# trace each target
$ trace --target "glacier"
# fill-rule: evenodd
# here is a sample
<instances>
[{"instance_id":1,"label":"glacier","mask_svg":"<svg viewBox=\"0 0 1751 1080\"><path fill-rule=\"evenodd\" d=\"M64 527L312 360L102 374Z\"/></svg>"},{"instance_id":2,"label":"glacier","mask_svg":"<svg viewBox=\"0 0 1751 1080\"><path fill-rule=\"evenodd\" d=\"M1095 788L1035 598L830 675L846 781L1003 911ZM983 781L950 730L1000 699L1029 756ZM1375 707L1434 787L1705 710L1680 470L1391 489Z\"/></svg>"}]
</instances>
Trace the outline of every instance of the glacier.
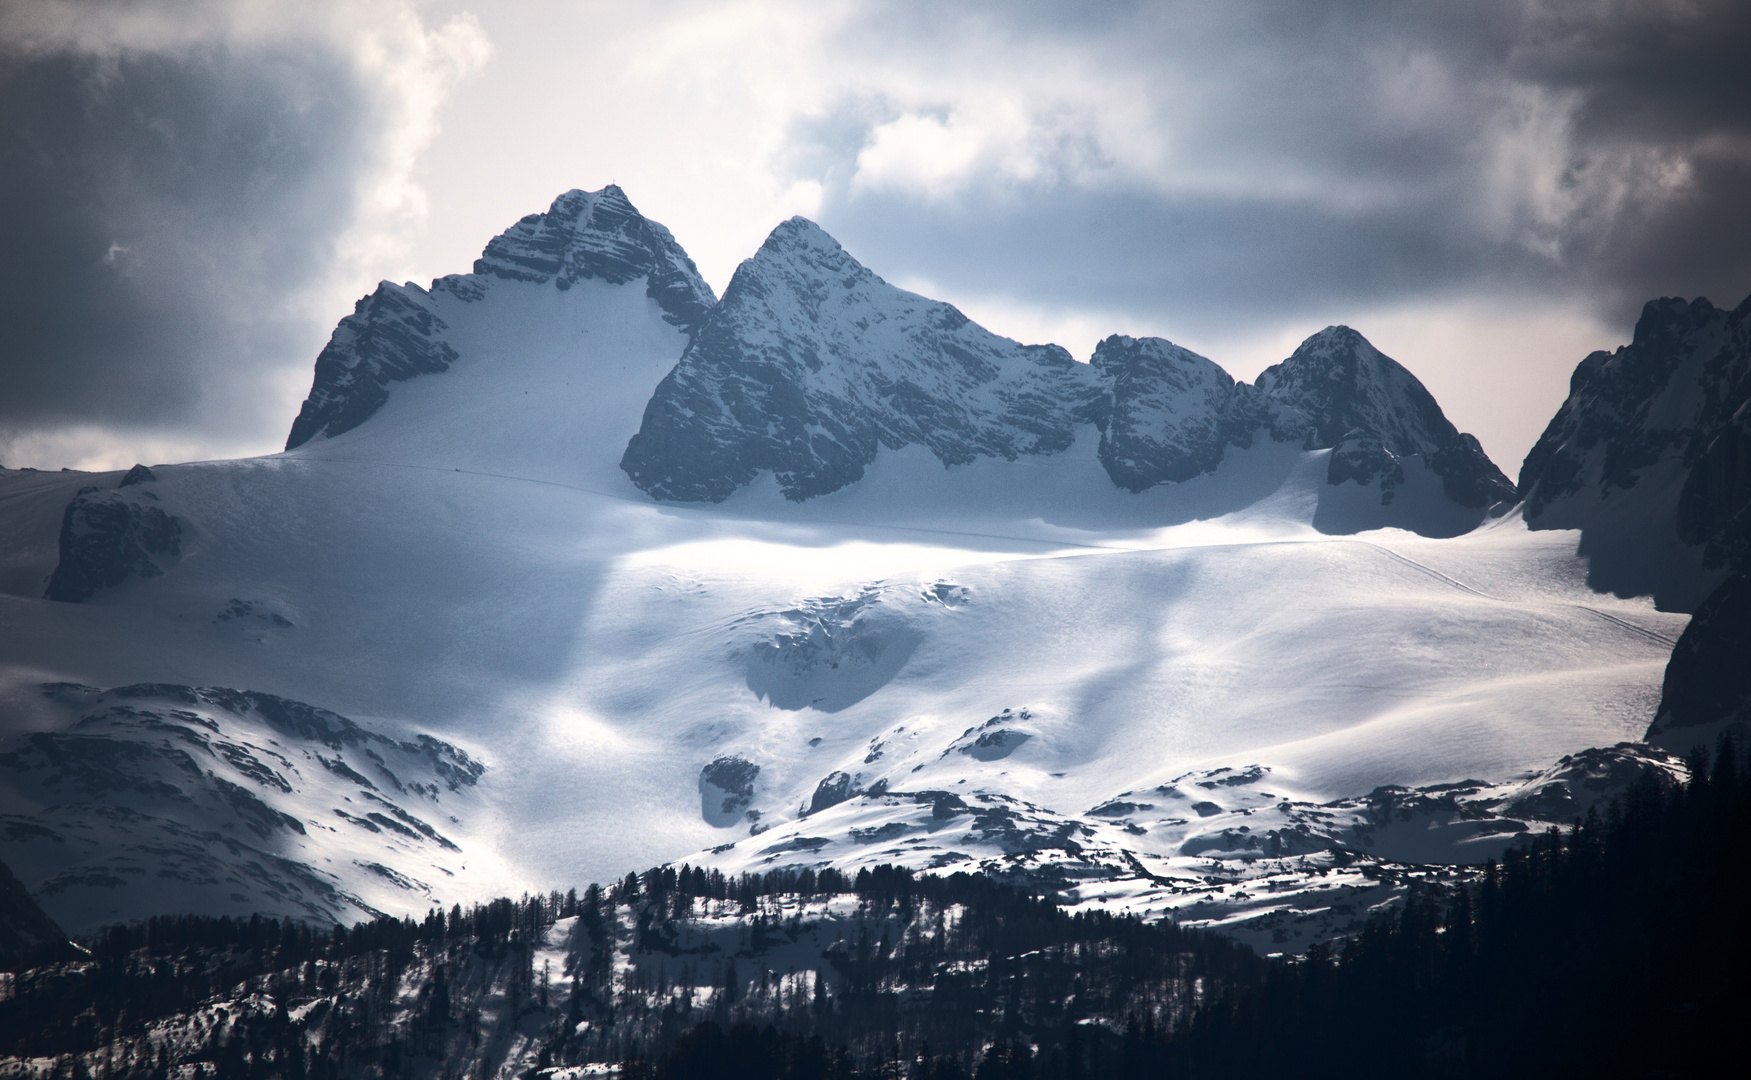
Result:
<instances>
[{"instance_id":1,"label":"glacier","mask_svg":"<svg viewBox=\"0 0 1751 1080\"><path fill-rule=\"evenodd\" d=\"M0 471L1 858L70 931L169 910L253 910L326 920L368 910L394 913L597 880L665 861L717 866L982 865L1059 890L1067 899L1242 928L1268 949L1287 918L1333 933L1407 879L1496 854L1516 837L1581 811L1689 747L1643 744L1686 613L1593 588L1576 531L1513 513L1514 489L1404 368L1343 327L1323 331L1252 387L1160 339L1107 339L1091 363L989 334L950 308L881 283L811 222L784 222L717 301L670 236L612 189L567 195L494 241L472 275L381 288L336 330L286 452L247 460L160 465L123 490L124 475ZM142 684L257 695L343 716L370 746L442 746L480 771L453 792L376 794L443 837L442 845L321 762L332 749L275 731L258 710L158 701L156 722L247 749L267 773L215 757L173 795L144 781L178 766L102 702ZM150 507L176 525L177 552L71 602L46 598L68 504L97 497ZM152 759L65 806L34 742L101 737ZM130 849L174 831L183 828L189 872L137 890L118 869ZM96 822L76 863L33 829L73 830L69 816ZM263 876L241 889L221 869L252 858ZM236 810L220 780L282 817Z\"/></svg>"}]
</instances>

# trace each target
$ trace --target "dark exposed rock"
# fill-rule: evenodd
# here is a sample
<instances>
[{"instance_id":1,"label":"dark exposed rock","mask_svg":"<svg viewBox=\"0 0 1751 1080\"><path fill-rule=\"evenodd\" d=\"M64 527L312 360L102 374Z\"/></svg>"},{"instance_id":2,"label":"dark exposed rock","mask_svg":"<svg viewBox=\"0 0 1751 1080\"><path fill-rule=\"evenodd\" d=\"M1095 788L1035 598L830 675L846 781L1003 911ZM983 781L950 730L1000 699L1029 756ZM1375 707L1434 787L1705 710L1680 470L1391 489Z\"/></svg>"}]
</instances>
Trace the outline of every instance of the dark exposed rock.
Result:
<instances>
[{"instance_id":1,"label":"dark exposed rock","mask_svg":"<svg viewBox=\"0 0 1751 1080\"><path fill-rule=\"evenodd\" d=\"M983 731L972 743L959 747L959 752L972 756L980 761L991 761L1006 758L1032 737L1029 733L1010 729L1000 729Z\"/></svg>"},{"instance_id":2,"label":"dark exposed rock","mask_svg":"<svg viewBox=\"0 0 1751 1080\"><path fill-rule=\"evenodd\" d=\"M1352 481L1363 486L1379 484L1382 504L1390 504L1396 489L1405 482L1405 473L1401 462L1379 439L1354 429L1336 444L1328 461L1327 482L1333 486Z\"/></svg>"},{"instance_id":3,"label":"dark exposed rock","mask_svg":"<svg viewBox=\"0 0 1751 1080\"><path fill-rule=\"evenodd\" d=\"M1090 364L1105 385L1104 422L1098 457L1116 485L1134 492L1165 482L1180 482L1217 468L1232 433L1228 409L1235 385L1233 378L1211 361L1160 338L1138 339L1114 335L1098 344Z\"/></svg>"},{"instance_id":4,"label":"dark exposed rock","mask_svg":"<svg viewBox=\"0 0 1751 1080\"><path fill-rule=\"evenodd\" d=\"M65 509L59 537L59 561L44 592L47 599L66 602L81 602L132 577L155 577L181 556L182 527L178 520L134 492L102 491L96 488L82 488Z\"/></svg>"},{"instance_id":5,"label":"dark exposed rock","mask_svg":"<svg viewBox=\"0 0 1751 1080\"><path fill-rule=\"evenodd\" d=\"M1348 439L1355 439L1346 450L1351 462L1333 465L1327 479L1334 485L1369 472L1376 476L1391 472L1398 458L1417 455L1439 476L1447 499L1476 510L1514 497L1514 488L1471 436L1458 432L1420 381L1404 367L1375 349L1362 335L1347 327L1334 325L1305 340L1288 359L1263 371L1255 383L1274 410L1268 421L1273 438L1302 438L1307 449L1337 448ZM1391 488L1383 485L1382 502L1391 501Z\"/></svg>"},{"instance_id":6,"label":"dark exposed rock","mask_svg":"<svg viewBox=\"0 0 1751 1080\"><path fill-rule=\"evenodd\" d=\"M813 795L807 812L811 814L846 801L856 793L851 776L843 771L835 771L820 781Z\"/></svg>"},{"instance_id":7,"label":"dark exposed rock","mask_svg":"<svg viewBox=\"0 0 1751 1080\"><path fill-rule=\"evenodd\" d=\"M946 465L1061 451L1072 445L1076 423L1093 418L1099 396L1084 368L1057 346L1024 346L986 331L952 307L893 287L862 266L813 223L795 217L775 229L754 257L740 265L721 302L708 315L675 369L660 383L620 464L637 485L658 499L719 502L766 470L773 472L785 497L798 501L834 491L860 479L879 449L923 445Z\"/></svg>"},{"instance_id":8,"label":"dark exposed rock","mask_svg":"<svg viewBox=\"0 0 1751 1080\"><path fill-rule=\"evenodd\" d=\"M1594 586L1624 592L1652 592L1663 607L1689 610L1730 569L1744 568L1751 534L1751 333L1751 296L1728 312L1703 299L1662 298L1645 304L1631 342L1611 353L1596 352L1581 362L1571 378L1570 393L1522 465L1518 488L1527 521L1533 528L1581 528L1583 552L1592 557ZM1649 564L1668 565L1687 548L1693 563L1677 580L1649 578Z\"/></svg>"},{"instance_id":9,"label":"dark exposed rock","mask_svg":"<svg viewBox=\"0 0 1751 1080\"><path fill-rule=\"evenodd\" d=\"M738 756L723 756L714 760L702 768L699 781L702 804L702 816L711 824L722 827L738 822L750 804L760 766Z\"/></svg>"},{"instance_id":10,"label":"dark exposed rock","mask_svg":"<svg viewBox=\"0 0 1751 1080\"><path fill-rule=\"evenodd\" d=\"M1716 566L1751 567L1751 466L1751 399L1740 406L1723 429L1713 436L1693 464L1681 490L1676 513L1676 527L1679 538L1689 545L1705 545L1705 561Z\"/></svg>"},{"instance_id":11,"label":"dark exposed rock","mask_svg":"<svg viewBox=\"0 0 1751 1080\"><path fill-rule=\"evenodd\" d=\"M436 293L446 293L465 302L481 300L494 280L553 285L563 292L579 281L597 278L619 285L645 278L647 293L672 324L693 333L714 301L713 293L667 229L641 216L617 186L593 193L574 190L559 196L545 213L529 215L489 243L470 275L453 275L434 281L431 293L410 282L400 286L384 281L342 321L317 359L312 389L291 429L285 449L291 450L320 435L333 437L360 425L388 401L390 383L445 371L459 356L444 337L447 325L436 311Z\"/></svg>"},{"instance_id":12,"label":"dark exposed rock","mask_svg":"<svg viewBox=\"0 0 1751 1080\"><path fill-rule=\"evenodd\" d=\"M155 481L157 477L152 470L142 464L136 464L127 472L117 486L123 488L150 481Z\"/></svg>"},{"instance_id":13,"label":"dark exposed rock","mask_svg":"<svg viewBox=\"0 0 1751 1080\"><path fill-rule=\"evenodd\" d=\"M457 358L456 350L440 337L448 325L432 311L430 294L412 282L399 286L384 280L373 293L357 302L353 314L343 319L317 358L313 387L291 429L285 448L291 450L320 435L331 437L357 427L382 407L389 397L388 384L446 370Z\"/></svg>"},{"instance_id":14,"label":"dark exposed rock","mask_svg":"<svg viewBox=\"0 0 1751 1080\"><path fill-rule=\"evenodd\" d=\"M1751 720L1751 575L1744 573L1733 575L1711 593L1698 608L1677 643L1666 668L1661 701L1647 736L1650 740L1676 730L1739 720Z\"/></svg>"}]
</instances>

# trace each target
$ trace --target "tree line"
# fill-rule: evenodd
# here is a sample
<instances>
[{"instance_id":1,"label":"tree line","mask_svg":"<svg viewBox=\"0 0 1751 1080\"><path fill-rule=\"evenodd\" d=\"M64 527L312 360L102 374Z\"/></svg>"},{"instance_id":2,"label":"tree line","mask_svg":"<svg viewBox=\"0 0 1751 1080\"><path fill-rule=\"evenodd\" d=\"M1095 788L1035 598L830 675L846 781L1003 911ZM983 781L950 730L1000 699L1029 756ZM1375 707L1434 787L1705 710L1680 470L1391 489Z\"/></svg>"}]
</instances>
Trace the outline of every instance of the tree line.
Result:
<instances>
[{"instance_id":1,"label":"tree line","mask_svg":"<svg viewBox=\"0 0 1751 1080\"><path fill-rule=\"evenodd\" d=\"M102 931L83 957L0 978L0 1055L52 1059L57 1077L442 1078L616 1061L627 1080L1083 1080L1125 1078L1694 1075L1740 1054L1734 1037L1751 999L1744 980L1751 940L1739 909L1751 886L1751 776L1740 750L1725 742L1714 755L1693 754L1685 783L1648 776L1605 812L1534 838L1461 885L1417 891L1348 940L1292 961L1266 961L1219 935L1095 911L1074 912L980 874L920 875L895 867L734 875L692 867L663 867L584 889L328 928L265 918L162 917Z\"/></svg>"}]
</instances>

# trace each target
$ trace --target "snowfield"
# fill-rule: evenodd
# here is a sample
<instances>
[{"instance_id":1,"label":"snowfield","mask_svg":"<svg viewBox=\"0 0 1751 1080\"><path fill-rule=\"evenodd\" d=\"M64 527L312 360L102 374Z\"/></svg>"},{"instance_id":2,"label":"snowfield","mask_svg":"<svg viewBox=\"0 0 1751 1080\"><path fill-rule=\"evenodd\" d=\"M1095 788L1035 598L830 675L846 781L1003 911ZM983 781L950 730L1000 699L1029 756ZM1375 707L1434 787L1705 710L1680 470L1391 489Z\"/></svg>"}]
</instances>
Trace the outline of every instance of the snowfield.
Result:
<instances>
[{"instance_id":1,"label":"snowfield","mask_svg":"<svg viewBox=\"0 0 1751 1080\"><path fill-rule=\"evenodd\" d=\"M960 815L934 794L1026 804L1033 830L1092 828L1116 862L1179 853L1190 837L1182 826L1122 819L1096 809L1126 794L1173 785L1189 773L1259 768L1244 805L1214 802L1225 813L1364 797L1381 785L1506 784L1550 767L1564 754L1640 738L1654 711L1663 664L1686 618L1588 589L1572 532L1528 532L1516 514L1450 540L1388 529L1336 536L1312 525L1344 491L1325 483L1328 452L1268 442L1230 453L1216 473L1134 495L1113 486L1095 459L1098 434L1086 427L1066 453L945 468L919 448L880 453L862 483L805 504L784 501L768 477L714 507L655 504L616 465L644 405L686 341L640 288L585 280L564 291L500 282L483 302L433 295L462 357L443 374L399 385L368 423L334 438L253 460L156 467L151 495L185 524L181 555L160 577L133 579L81 605L38 599L56 559L54 518L76 489L118 476L6 473L0 486L8 534L0 670L8 703L8 750L32 731L78 723L31 705L46 682L234 687L317 705L397 742L425 735L446 741L486 767L442 833L462 850L451 875L403 870L419 887L386 889L368 862L395 867L408 853L366 833L346 836L347 859L304 858L337 887L381 911L620 877L628 868L692 860L770 865L779 837L805 842L781 863L904 861L894 852L917 811ZM1 856L39 891L57 873L70 885L41 899L76 930L114 917L244 907L226 889L134 890L103 870L122 858L126 829L83 862L85 884L31 831L48 802L6 806ZM256 793L306 825L344 826L336 788ZM933 843L939 866L1002 854ZM1419 859L1472 858L1456 840L1410 853ZM66 791L75 806L105 804L104 790Z\"/></svg>"}]
</instances>

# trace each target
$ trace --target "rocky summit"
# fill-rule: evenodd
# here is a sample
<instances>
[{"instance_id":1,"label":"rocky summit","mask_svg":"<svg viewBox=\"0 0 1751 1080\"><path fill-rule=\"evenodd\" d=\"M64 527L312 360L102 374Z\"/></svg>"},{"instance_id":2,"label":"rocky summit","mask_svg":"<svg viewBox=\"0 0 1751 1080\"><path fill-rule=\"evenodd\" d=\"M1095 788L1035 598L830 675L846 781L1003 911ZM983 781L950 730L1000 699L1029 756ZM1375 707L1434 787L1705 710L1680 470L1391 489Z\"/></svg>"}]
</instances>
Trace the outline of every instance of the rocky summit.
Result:
<instances>
[{"instance_id":1,"label":"rocky summit","mask_svg":"<svg viewBox=\"0 0 1751 1080\"><path fill-rule=\"evenodd\" d=\"M1327 481L1369 488L1379 506L1391 506L1409 467L1431 476L1447 502L1474 513L1455 532L1476 524L1484 509L1512 498L1513 486L1469 435L1460 434L1416 377L1346 326L1324 329L1252 386L1237 382L1215 363L1162 338L1108 337L1084 366L1059 347L1023 345L984 330L951 306L894 288L863 266L814 223L796 217L776 228L754 258L744 262L668 377L656 388L621 466L637 486L662 501L719 502L769 471L786 498L799 502L855 484L881 451L923 446L945 467L1065 453L1083 428L1099 440L1097 458L1114 485L1133 493L1214 472L1232 447L1246 450L1260 434L1310 450L1332 450Z\"/></svg>"},{"instance_id":2,"label":"rocky summit","mask_svg":"<svg viewBox=\"0 0 1751 1080\"><path fill-rule=\"evenodd\" d=\"M435 279L429 292L413 283L382 282L374 293L358 301L353 314L343 319L317 360L312 389L293 424L285 448L291 450L319 436L332 437L357 427L388 401L390 384L446 370L459 356L444 334L450 326L437 312L433 293L446 293L464 302L479 301L496 282L516 282L567 290L580 281L598 279L617 285L644 279L647 294L671 324L692 333L716 300L712 291L666 228L641 216L617 185L592 193L573 190L559 196L545 213L529 214L488 244L470 274Z\"/></svg>"},{"instance_id":3,"label":"rocky summit","mask_svg":"<svg viewBox=\"0 0 1751 1080\"><path fill-rule=\"evenodd\" d=\"M1751 550L1751 299L1728 311L1704 299L1663 298L1646 303L1629 345L1588 355L1572 373L1569 395L1525 460L1517 485L1527 522L1534 528L1580 528L1595 586L1625 593L1651 592L1664 607L1691 611Z\"/></svg>"},{"instance_id":4,"label":"rocky summit","mask_svg":"<svg viewBox=\"0 0 1751 1080\"><path fill-rule=\"evenodd\" d=\"M1307 449L1334 448L1327 479L1334 485L1353 479L1365 484L1380 477L1383 501L1390 501L1394 484L1404 482L1403 459L1415 457L1439 478L1445 497L1464 507L1481 508L1513 499L1514 488L1471 435L1459 433L1418 378L1400 364L1381 353L1349 326L1331 326L1304 341L1288 359L1261 372L1256 384L1272 407L1260 423L1276 438L1295 437L1300 429Z\"/></svg>"},{"instance_id":5,"label":"rocky summit","mask_svg":"<svg viewBox=\"0 0 1751 1080\"><path fill-rule=\"evenodd\" d=\"M860 479L879 449L922 445L946 465L1061 451L1072 445L1076 423L1092 418L1097 393L1085 372L1060 346L1023 346L979 327L950 305L895 288L864 267L813 222L795 217L775 228L754 258L744 262L671 374L657 387L621 465L637 485L659 499L719 502L766 470L774 474L785 497L798 501L838 490Z\"/></svg>"},{"instance_id":6,"label":"rocky summit","mask_svg":"<svg viewBox=\"0 0 1751 1080\"><path fill-rule=\"evenodd\" d=\"M1106 398L1098 459L1116 484L1134 493L1164 482L1179 482L1216 469L1231 439L1250 439L1250 431L1232 418L1236 381L1212 361L1161 338L1133 338L1116 334L1099 343L1089 365L1104 384Z\"/></svg>"}]
</instances>

